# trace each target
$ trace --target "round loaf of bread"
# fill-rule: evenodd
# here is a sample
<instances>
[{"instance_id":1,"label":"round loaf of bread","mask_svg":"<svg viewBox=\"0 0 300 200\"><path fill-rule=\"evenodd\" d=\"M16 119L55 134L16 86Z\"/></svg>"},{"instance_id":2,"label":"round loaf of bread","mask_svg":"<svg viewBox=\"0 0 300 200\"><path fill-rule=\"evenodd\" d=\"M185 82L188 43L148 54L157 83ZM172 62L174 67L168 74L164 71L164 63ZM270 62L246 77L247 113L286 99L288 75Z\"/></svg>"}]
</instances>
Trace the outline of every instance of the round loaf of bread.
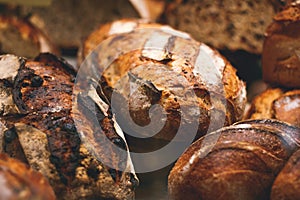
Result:
<instances>
[{"instance_id":1,"label":"round loaf of bread","mask_svg":"<svg viewBox=\"0 0 300 200\"><path fill-rule=\"evenodd\" d=\"M255 97L252 102L249 109L245 115L245 119L262 119L267 118L272 119L277 119L291 124L300 127L300 90L295 89L293 90L287 90L279 88L270 88Z\"/></svg>"},{"instance_id":2,"label":"round loaf of bread","mask_svg":"<svg viewBox=\"0 0 300 200\"><path fill-rule=\"evenodd\" d=\"M243 121L228 127L223 128L215 132L209 133L192 144L178 160L170 173L168 181L169 194L171 199L178 200L184 199L197 200L206 199L204 200L225 199L239 200L242 199L252 200L263 199L269 199L273 182L278 174L284 166L289 157L299 148L300 129L285 123L274 120L252 120L250 121Z\"/></svg>"},{"instance_id":3,"label":"round loaf of bread","mask_svg":"<svg viewBox=\"0 0 300 200\"><path fill-rule=\"evenodd\" d=\"M280 200L285 199L289 200L298 199L300 195L300 150L298 150L292 155L288 161L285 166L278 175L275 180L272 187L271 198L269 199L274 200Z\"/></svg>"},{"instance_id":4,"label":"round loaf of bread","mask_svg":"<svg viewBox=\"0 0 300 200\"><path fill-rule=\"evenodd\" d=\"M47 52L58 53L58 51L53 43L51 43L47 36L43 32L28 21L27 20L12 16L0 16L0 53L4 54L6 53L15 54L19 56L23 56L25 57L32 58L36 56L41 52Z\"/></svg>"},{"instance_id":5,"label":"round loaf of bread","mask_svg":"<svg viewBox=\"0 0 300 200\"><path fill-rule=\"evenodd\" d=\"M299 35L300 27L300 3L294 3L289 6L275 16L273 22L269 26L266 31L265 40L263 46L262 60L263 74L263 80L271 84L285 87L300 88L300 33Z\"/></svg>"},{"instance_id":6,"label":"round loaf of bread","mask_svg":"<svg viewBox=\"0 0 300 200\"><path fill-rule=\"evenodd\" d=\"M43 177L42 174L30 168L26 165L20 161L9 157L5 154L0 153L0 189L1 187L0 199L6 200L21 199L28 200L32 199L39 200L56 200L55 195L53 191L46 178Z\"/></svg>"},{"instance_id":7,"label":"round loaf of bread","mask_svg":"<svg viewBox=\"0 0 300 200\"><path fill-rule=\"evenodd\" d=\"M168 26L130 21L118 21L105 26L96 31L87 41L86 52L90 52L81 66L80 71L100 82L104 91L116 113L117 119L126 133L135 134L139 137L147 137L152 134L156 138L167 140L172 140L180 128L187 134L191 132L190 127L196 127L193 132L199 136L204 134L210 129L216 129L241 119L246 100L245 84L238 77L235 70L228 61L215 50L204 44L193 40L188 34L175 30ZM99 40L93 39L96 43L90 44L91 38L99 38ZM182 136L179 141L187 137L182 133ZM121 28L128 25L128 29ZM95 48L90 50L91 45Z\"/></svg>"},{"instance_id":8,"label":"round loaf of bread","mask_svg":"<svg viewBox=\"0 0 300 200\"><path fill-rule=\"evenodd\" d=\"M32 60L28 60L12 55L2 55L0 58L0 87L1 91L0 102L1 107L0 116L3 125L0 131L0 151L18 159L26 163L36 170L42 173L49 181L59 199L133 199L134 195L134 189L137 183L136 176L132 170L120 170L116 167L108 166L104 165L100 159L92 152L87 147L81 140L79 131L73 119L72 112L72 99L75 76L75 71L73 67L60 58L48 53L44 53ZM86 135L98 134L97 140L101 136L110 135L109 139L113 141L118 141L122 144L127 144L117 133L111 120L107 120L101 133L91 129L85 121L87 119L83 113L76 118L84 123L87 131ZM101 145L97 150L109 158L113 159L114 163L127 166L129 162L127 157L118 158L115 152L109 151L105 145ZM91 104L95 104L93 100Z\"/></svg>"}]
</instances>

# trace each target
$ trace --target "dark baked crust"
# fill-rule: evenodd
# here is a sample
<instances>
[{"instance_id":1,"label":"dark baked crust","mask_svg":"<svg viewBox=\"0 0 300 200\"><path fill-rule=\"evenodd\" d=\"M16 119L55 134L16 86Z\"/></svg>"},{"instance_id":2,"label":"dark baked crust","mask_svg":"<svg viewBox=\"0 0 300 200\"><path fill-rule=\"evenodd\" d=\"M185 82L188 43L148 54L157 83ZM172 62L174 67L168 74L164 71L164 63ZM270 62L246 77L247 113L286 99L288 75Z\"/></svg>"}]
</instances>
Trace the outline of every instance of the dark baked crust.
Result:
<instances>
[{"instance_id":1,"label":"dark baked crust","mask_svg":"<svg viewBox=\"0 0 300 200\"><path fill-rule=\"evenodd\" d=\"M271 118L281 120L296 126L300 127L300 123L299 119L300 113L300 90L295 89L293 90L287 90L279 88L270 88L265 91L254 98L249 109L244 118L247 119L264 119Z\"/></svg>"},{"instance_id":2,"label":"dark baked crust","mask_svg":"<svg viewBox=\"0 0 300 200\"><path fill-rule=\"evenodd\" d=\"M1 179L0 186L1 188L0 199L29 199L44 200L42 199L49 200L55 200L56 198L54 193L46 178L43 177L41 173L37 172L18 160L10 158L6 155L1 153L0 156L0 175Z\"/></svg>"},{"instance_id":3,"label":"dark baked crust","mask_svg":"<svg viewBox=\"0 0 300 200\"><path fill-rule=\"evenodd\" d=\"M300 150L298 150L292 155L288 161L285 166L281 171L276 178L272 187L271 198L269 199L274 200L280 200L284 199L287 200L291 200L299 198L300 194Z\"/></svg>"},{"instance_id":4,"label":"dark baked crust","mask_svg":"<svg viewBox=\"0 0 300 200\"><path fill-rule=\"evenodd\" d=\"M6 89L13 91L7 96L13 99L13 103L18 109L19 113L8 113L1 116L5 128L0 133L2 151L27 163L33 168L45 175L54 189L59 199L103 198L124 199L132 199L134 195L133 191L136 183L136 178L134 174L117 171L106 166L93 154L87 150L86 145L81 142L79 132L71 114L72 110L72 99L75 76L75 70L63 60L51 54L45 53L40 55L33 60L25 60L12 55L7 55L3 57L12 57L14 62L18 66L14 68L17 72L15 76L3 77L2 81L10 83ZM126 156L124 160L115 160L115 162L126 163L128 158ZM111 131L111 127L106 126L107 131ZM2 60L1 65L8 64ZM92 135L94 130L89 130ZM0 101L5 105L6 101ZM105 151L108 155L111 151ZM100 146L100 150L105 146Z\"/></svg>"},{"instance_id":5,"label":"dark baked crust","mask_svg":"<svg viewBox=\"0 0 300 200\"><path fill-rule=\"evenodd\" d=\"M169 194L172 199L268 199L271 191L272 184L278 174L289 157L299 148L300 130L297 128L281 122L273 120L255 120L242 122L219 130L203 137L191 145L179 159L172 170L169 176Z\"/></svg>"},{"instance_id":6,"label":"dark baked crust","mask_svg":"<svg viewBox=\"0 0 300 200\"><path fill-rule=\"evenodd\" d=\"M198 136L205 134L210 123L210 113L215 112L215 117L226 114L224 124L218 125L230 124L241 118L245 103L245 87L243 82L238 79L235 69L217 52L207 46L192 39L187 34L163 25L143 23L126 32L112 35L105 40L89 55L81 67L92 73L87 75L99 80L106 94L113 103L121 126L130 128L129 119L140 126L144 126L150 123L149 111L154 104L160 105L163 109L164 118L152 118L151 123L160 124L165 121L164 127L155 137L169 140L173 138L180 124L185 128L192 124L199 124ZM196 111L187 113L184 118L182 125L180 120L180 105L187 109L200 108L200 119ZM107 30L110 25L106 25L92 36L101 40L107 37ZM111 99L111 94L120 94L123 99L118 102L127 102L118 106L117 99ZM215 94L216 100L213 111L211 99ZM159 116L160 110L151 110L156 113L151 116ZM143 133L140 129L138 134L146 136L148 132ZM130 86L136 89L130 92ZM186 129L185 133L188 134L191 130ZM126 22L136 24L136 21ZM222 97L226 98L221 102ZM115 23L123 23L118 21Z\"/></svg>"},{"instance_id":7,"label":"dark baked crust","mask_svg":"<svg viewBox=\"0 0 300 200\"><path fill-rule=\"evenodd\" d=\"M298 88L300 87L300 60L299 56L300 40L299 34L300 28L300 4L293 4L286 8L275 16L273 23L270 24L266 31L265 40L263 46L262 60L263 72L263 79L267 82L271 84L285 87Z\"/></svg>"}]
</instances>

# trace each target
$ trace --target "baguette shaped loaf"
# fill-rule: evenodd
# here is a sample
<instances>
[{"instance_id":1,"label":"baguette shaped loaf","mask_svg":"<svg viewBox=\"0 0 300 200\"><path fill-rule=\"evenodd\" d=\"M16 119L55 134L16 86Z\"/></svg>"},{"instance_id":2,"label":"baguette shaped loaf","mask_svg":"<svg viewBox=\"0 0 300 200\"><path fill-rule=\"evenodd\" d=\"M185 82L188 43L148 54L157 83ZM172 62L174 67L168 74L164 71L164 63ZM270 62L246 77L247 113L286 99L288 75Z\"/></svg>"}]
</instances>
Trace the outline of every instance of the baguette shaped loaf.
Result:
<instances>
[{"instance_id":1,"label":"baguette shaped loaf","mask_svg":"<svg viewBox=\"0 0 300 200\"><path fill-rule=\"evenodd\" d=\"M0 153L0 175L1 179L0 184L1 189L0 198L1 199L11 200L16 199L28 199L44 200L42 199L49 200L56 200L55 195L53 190L49 184L46 178L40 173L30 168L26 165L20 161L16 159L10 158L5 154Z\"/></svg>"},{"instance_id":2,"label":"baguette shaped loaf","mask_svg":"<svg viewBox=\"0 0 300 200\"><path fill-rule=\"evenodd\" d=\"M245 116L245 119L256 119L271 118L281 120L296 126L300 127L300 90L296 89L292 90L288 90L280 88L269 88L254 98L248 111Z\"/></svg>"},{"instance_id":3,"label":"baguette shaped loaf","mask_svg":"<svg viewBox=\"0 0 300 200\"><path fill-rule=\"evenodd\" d=\"M278 175L275 180L272 187L271 198L271 200L283 199L286 200L295 200L299 198L300 194L300 150L298 150L292 155L282 170Z\"/></svg>"},{"instance_id":4,"label":"baguette shaped loaf","mask_svg":"<svg viewBox=\"0 0 300 200\"><path fill-rule=\"evenodd\" d=\"M4 111L1 114L1 119L4 127L0 133L1 151L19 159L28 164L34 169L42 173L49 181L53 187L58 199L90 199L97 198L120 199L132 199L134 196L134 188L137 180L132 171L118 171L118 168L111 168L105 165L86 148L86 145L81 142L80 136L72 116L72 99L74 82L76 73L73 67L60 58L48 53L41 54L33 60L27 60L11 55L5 55L1 56L0 61L1 70L5 69L9 66L14 66L1 77L1 91L4 91L0 102ZM113 137L118 139L125 143L109 125L108 128L102 130L98 135L110 134L110 139ZM114 152L105 151L107 157L112 157L116 163L123 163L127 164L128 157L119 160L116 156L109 155ZM105 149L105 146L100 146L98 151ZM94 131L89 129L90 135L93 135ZM107 124L112 123L108 120Z\"/></svg>"},{"instance_id":5,"label":"baguette shaped loaf","mask_svg":"<svg viewBox=\"0 0 300 200\"><path fill-rule=\"evenodd\" d=\"M251 120L249 121L244 121L208 134L192 144L178 160L170 173L168 182L169 192L171 199L209 199L244 199L248 200L253 199L269 199L271 190L272 184L278 174L288 159L300 146L300 129L282 122L274 120Z\"/></svg>"},{"instance_id":6,"label":"baguette shaped loaf","mask_svg":"<svg viewBox=\"0 0 300 200\"><path fill-rule=\"evenodd\" d=\"M164 127L154 137L171 141L180 125L185 128L192 124L198 124L198 136L206 133L211 122L219 117L224 119L219 126L231 124L241 118L246 100L245 84L236 76L236 71L224 57L206 45L193 40L188 34L175 30L168 26L127 20L113 22L102 27L91 35L84 46L85 61L80 66L88 72L87 76L91 76L100 81L104 92L110 101L114 101L114 95L121 95L119 102L114 105L122 127L132 127L128 119L132 118L135 124L143 127L150 123L157 124L165 122ZM163 118L157 110L153 109L152 120L149 113L151 107L156 104L162 108ZM144 131L139 129L137 134L147 136L149 130ZM189 112L183 115L182 108L186 108ZM212 97L216 97L213 106ZM212 113L217 113L213 117Z\"/></svg>"}]
</instances>

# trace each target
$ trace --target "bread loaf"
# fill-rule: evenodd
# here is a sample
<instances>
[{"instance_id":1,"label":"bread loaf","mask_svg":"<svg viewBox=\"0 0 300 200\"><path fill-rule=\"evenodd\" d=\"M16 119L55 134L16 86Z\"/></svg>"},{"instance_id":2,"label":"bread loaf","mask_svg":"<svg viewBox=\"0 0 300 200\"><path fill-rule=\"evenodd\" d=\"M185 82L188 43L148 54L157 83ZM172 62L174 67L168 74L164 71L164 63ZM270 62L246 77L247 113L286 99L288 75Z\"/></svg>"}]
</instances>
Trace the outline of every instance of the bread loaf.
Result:
<instances>
[{"instance_id":1,"label":"bread loaf","mask_svg":"<svg viewBox=\"0 0 300 200\"><path fill-rule=\"evenodd\" d=\"M134 189L137 183L137 180L133 170L125 168L129 166L132 167L128 153L119 159L117 153L108 149L104 144L97 149L98 152L105 153L104 157L112 158L116 166L107 166L89 149L87 145L80 140L81 129L78 130L72 115L73 109L72 98L74 82L76 73L73 67L61 59L51 54L44 53L40 55L33 60L29 60L11 55L2 55L0 59L0 70L6 73L1 73L0 82L1 95L0 102L1 108L0 117L4 125L0 133L1 146L0 150L11 156L19 159L28 164L34 169L42 173L49 181L53 187L58 199L96 199L100 198L115 199L132 199L134 196ZM119 144L124 144L126 149L126 142L118 134L113 126L112 120L107 120L100 132L94 132L94 130L88 129L86 135L98 134L98 139L107 135L110 141L119 141ZM75 119L85 121L85 116L81 114L80 118ZM122 164L126 167L116 168ZM90 102L94 105L94 100Z\"/></svg>"},{"instance_id":2,"label":"bread loaf","mask_svg":"<svg viewBox=\"0 0 300 200\"><path fill-rule=\"evenodd\" d=\"M214 199L244 199L248 200L269 199L273 182L278 174L284 166L289 157L300 147L300 129L279 121L273 120L253 120L251 121L244 121L208 134L192 144L178 160L170 173L168 182L169 194L171 199L183 199L198 200L203 199L207 200Z\"/></svg>"},{"instance_id":3,"label":"bread loaf","mask_svg":"<svg viewBox=\"0 0 300 200\"><path fill-rule=\"evenodd\" d=\"M172 139L180 126L184 129L194 125L198 127L197 135L204 135L210 125L210 120L213 121L220 117L219 124L212 124L218 126L228 125L241 118L246 100L245 85L236 75L236 71L225 58L216 51L204 44L193 40L188 34L172 29L171 27L154 24L143 24L127 21L118 21L108 25L104 26L94 33L84 45L85 52L90 52L81 66L82 72L100 81L106 96L114 103L117 118L122 127L126 127L126 131L133 132L140 136L149 136L149 129L135 131L132 127L136 124L143 127L149 124L156 124L155 128L159 127L163 122L164 124L154 137L166 140ZM103 41L114 29L116 24L121 27L121 23L132 26L118 34L113 34ZM154 108L155 103L160 106ZM190 110L185 113L183 109ZM95 41L92 46L90 41ZM149 114L151 108L153 113ZM91 49L88 47L96 47Z\"/></svg>"},{"instance_id":4,"label":"bread loaf","mask_svg":"<svg viewBox=\"0 0 300 200\"><path fill-rule=\"evenodd\" d=\"M80 1L82 0L66 0L62 1L58 0L52 0L50 6L46 7L34 7L24 6L21 8L23 15L31 14L30 20L34 24L47 32L55 44L62 48L78 48L83 40L87 37L89 33L99 26L99 24L105 23L109 21L124 18L140 17L128 0L116 0L112 1L98 0Z\"/></svg>"},{"instance_id":5,"label":"bread loaf","mask_svg":"<svg viewBox=\"0 0 300 200\"><path fill-rule=\"evenodd\" d=\"M46 52L59 53L55 46L42 31L32 24L27 20L16 17L10 16L0 16L0 53L4 54L7 53L15 54L21 56L32 58L36 56L41 52Z\"/></svg>"},{"instance_id":6,"label":"bread loaf","mask_svg":"<svg viewBox=\"0 0 300 200\"><path fill-rule=\"evenodd\" d=\"M0 184L1 189L0 198L1 199L11 200L16 199L22 199L27 200L25 199L48 200L56 200L55 195L51 187L46 179L39 173L31 169L23 163L15 159L10 158L4 154L0 154L0 175L1 179Z\"/></svg>"},{"instance_id":7,"label":"bread loaf","mask_svg":"<svg viewBox=\"0 0 300 200\"><path fill-rule=\"evenodd\" d=\"M300 6L299 2L297 3L293 3L275 16L273 22L268 27L266 31L266 37L264 41L262 57L263 75L263 79L267 82L273 85L287 87L296 88L300 87L300 54L299 50L300 48L300 37L299 33L300 29Z\"/></svg>"},{"instance_id":8,"label":"bread loaf","mask_svg":"<svg viewBox=\"0 0 300 200\"><path fill-rule=\"evenodd\" d=\"M271 198L269 199L274 200L283 200L281 199L289 200L298 199L300 195L300 150L298 150L292 155L285 166L278 175L275 180L272 187Z\"/></svg>"},{"instance_id":9,"label":"bread loaf","mask_svg":"<svg viewBox=\"0 0 300 200\"><path fill-rule=\"evenodd\" d=\"M296 126L300 127L300 90L296 89L292 90L287 90L279 88L270 88L255 97L252 102L249 109L245 115L245 119L259 119L270 118L281 120Z\"/></svg>"},{"instance_id":10,"label":"bread loaf","mask_svg":"<svg viewBox=\"0 0 300 200\"><path fill-rule=\"evenodd\" d=\"M269 0L255 1L251 0L245 1L239 1L227 0L223 1L195 0L176 0L170 1L165 12L165 18L167 23L180 30L188 32L196 39L218 49L227 49L232 51L241 50L257 54L261 54L264 38L264 33L268 25L272 22L272 18L285 2L278 0Z\"/></svg>"}]
</instances>

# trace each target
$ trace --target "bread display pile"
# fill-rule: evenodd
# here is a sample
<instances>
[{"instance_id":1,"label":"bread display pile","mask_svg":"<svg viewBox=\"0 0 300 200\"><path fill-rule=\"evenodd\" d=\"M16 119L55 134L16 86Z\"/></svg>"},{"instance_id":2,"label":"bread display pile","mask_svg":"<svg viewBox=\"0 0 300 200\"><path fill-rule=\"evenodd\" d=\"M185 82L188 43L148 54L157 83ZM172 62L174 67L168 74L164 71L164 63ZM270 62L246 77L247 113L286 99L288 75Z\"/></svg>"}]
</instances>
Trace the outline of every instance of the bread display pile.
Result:
<instances>
[{"instance_id":1,"label":"bread display pile","mask_svg":"<svg viewBox=\"0 0 300 200\"><path fill-rule=\"evenodd\" d=\"M243 199L298 200L300 195L300 2L295 0L264 0L260 1L154 0L132 1L115 0L110 2L104 1L52 0L50 7L34 7L14 4L0 5L0 199L95 199L134 200L171 199L178 200ZM180 148L187 140L188 144L175 160L162 167L163 174L141 170L135 155L151 153L173 142ZM259 59L260 81L267 89L247 101L247 93L252 83L252 69L242 65L236 68L225 55L238 56L240 52L254 56L253 64ZM141 161L144 166L163 163L158 157ZM160 5L158 9L152 8L146 13L144 5ZM71 55L76 64L71 65L66 59ZM144 185L147 181L153 184L148 188ZM238 72L243 67L243 78ZM143 176L146 171L150 179Z\"/></svg>"}]
</instances>

